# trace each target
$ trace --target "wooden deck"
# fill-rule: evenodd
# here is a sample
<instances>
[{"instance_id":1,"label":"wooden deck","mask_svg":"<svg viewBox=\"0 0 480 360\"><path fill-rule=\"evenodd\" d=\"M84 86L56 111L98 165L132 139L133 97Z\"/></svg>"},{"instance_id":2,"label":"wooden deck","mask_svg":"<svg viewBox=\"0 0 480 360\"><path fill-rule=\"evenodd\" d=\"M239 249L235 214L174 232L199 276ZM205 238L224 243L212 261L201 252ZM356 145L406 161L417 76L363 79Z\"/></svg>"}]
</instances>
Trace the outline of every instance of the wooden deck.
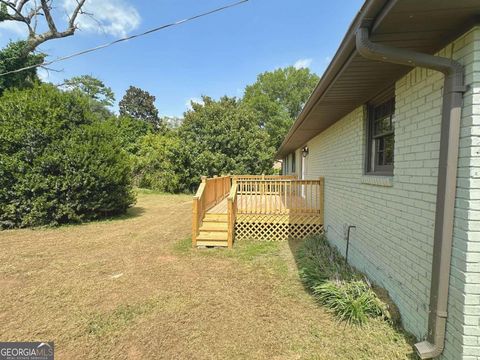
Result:
<instances>
[{"instance_id":1,"label":"wooden deck","mask_svg":"<svg viewBox=\"0 0 480 360\"><path fill-rule=\"evenodd\" d=\"M227 214L228 212L228 202L227 198L224 199L219 202L221 203L219 203L210 209L205 213L209 214Z\"/></svg>"},{"instance_id":2,"label":"wooden deck","mask_svg":"<svg viewBox=\"0 0 480 360\"><path fill-rule=\"evenodd\" d=\"M245 239L270 241L300 238L323 231L323 178L316 180L299 180L291 176L227 176L211 178L203 178L193 202L192 242L194 246L225 246L232 247L234 239L241 240Z\"/></svg>"},{"instance_id":3,"label":"wooden deck","mask_svg":"<svg viewBox=\"0 0 480 360\"><path fill-rule=\"evenodd\" d=\"M308 200L302 196L293 196L286 198L285 196L273 194L268 194L264 195L237 195L238 201L237 210L237 214L268 215L303 214L320 214L320 209L316 208L311 208L307 206ZM226 197L205 213L210 214L228 214L228 201Z\"/></svg>"}]
</instances>

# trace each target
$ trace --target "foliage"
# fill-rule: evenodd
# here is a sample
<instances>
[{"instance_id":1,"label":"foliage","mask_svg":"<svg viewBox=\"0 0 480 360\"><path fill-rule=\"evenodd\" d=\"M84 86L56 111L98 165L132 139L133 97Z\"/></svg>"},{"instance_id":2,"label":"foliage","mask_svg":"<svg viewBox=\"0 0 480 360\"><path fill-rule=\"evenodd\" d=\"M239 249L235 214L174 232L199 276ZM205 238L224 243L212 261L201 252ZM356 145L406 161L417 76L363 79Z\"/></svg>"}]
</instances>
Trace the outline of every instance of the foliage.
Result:
<instances>
[{"instance_id":1,"label":"foliage","mask_svg":"<svg viewBox=\"0 0 480 360\"><path fill-rule=\"evenodd\" d=\"M199 183L201 175L210 176L225 174L255 174L268 173L272 171L273 160L272 156L273 150L268 145L268 134L258 126L257 120L253 111L234 98L222 97L218 102L204 95L202 104L192 102L192 110L186 112L184 120L178 131L179 137L188 151L185 161L188 163L183 168L182 180L186 187L193 190Z\"/></svg>"},{"instance_id":2,"label":"foliage","mask_svg":"<svg viewBox=\"0 0 480 360\"><path fill-rule=\"evenodd\" d=\"M18 41L16 42L11 42L4 48L0 52L0 73L4 73L29 66L43 63L45 54L36 54L24 55L23 50L25 46L25 41ZM0 96L6 89L17 88L22 89L30 87L38 80L36 68L32 68L18 73L14 73L0 77Z\"/></svg>"},{"instance_id":3,"label":"foliage","mask_svg":"<svg viewBox=\"0 0 480 360\"><path fill-rule=\"evenodd\" d=\"M0 99L0 228L52 225L89 220L124 212L134 201L131 183L131 170L127 155L122 149L114 127L105 122L101 122L90 108L89 99L76 92L63 92L50 85L38 85L31 89L7 91Z\"/></svg>"},{"instance_id":4,"label":"foliage","mask_svg":"<svg viewBox=\"0 0 480 360\"><path fill-rule=\"evenodd\" d=\"M181 168L182 150L181 142L179 138L170 134L171 135L148 134L141 139L139 143L139 150L134 165L134 174L136 183L139 187L151 189L164 192L178 192L183 189L180 183L179 169Z\"/></svg>"},{"instance_id":5,"label":"foliage","mask_svg":"<svg viewBox=\"0 0 480 360\"><path fill-rule=\"evenodd\" d=\"M132 155L138 154L140 146L140 139L153 131L152 127L149 123L126 116L120 116L116 117L112 117L107 121L114 125L117 131L118 136L121 142L122 148Z\"/></svg>"},{"instance_id":6,"label":"foliage","mask_svg":"<svg viewBox=\"0 0 480 360\"><path fill-rule=\"evenodd\" d=\"M342 321L361 325L366 323L369 318L381 318L389 320L390 316L386 305L379 299L375 293L367 283L363 281L328 281L318 284L313 288L313 292L317 300L328 308L333 311L336 316Z\"/></svg>"},{"instance_id":7,"label":"foliage","mask_svg":"<svg viewBox=\"0 0 480 360\"><path fill-rule=\"evenodd\" d=\"M325 236L312 236L305 239L297 252L297 259L300 271L300 276L305 285L313 294L317 300L331 310L340 320L363 325L369 318L379 317L387 320L391 319L388 305L378 297L363 275L347 264L336 248L330 246Z\"/></svg>"},{"instance_id":8,"label":"foliage","mask_svg":"<svg viewBox=\"0 0 480 360\"><path fill-rule=\"evenodd\" d=\"M63 86L70 90L79 90L90 98L102 105L106 107L109 107L113 105L115 100L115 96L111 88L107 86L100 80L90 75L83 75L81 76L73 77L65 80Z\"/></svg>"},{"instance_id":9,"label":"foliage","mask_svg":"<svg viewBox=\"0 0 480 360\"><path fill-rule=\"evenodd\" d=\"M155 96L151 95L149 92L133 86L130 86L119 104L120 115L130 117L139 120L141 120L151 125L155 131L165 132L166 126L159 116L158 110L155 105Z\"/></svg>"},{"instance_id":10,"label":"foliage","mask_svg":"<svg viewBox=\"0 0 480 360\"><path fill-rule=\"evenodd\" d=\"M265 72L259 75L255 83L246 87L244 98L244 102L251 108L258 112L258 121L260 126L266 129L270 137L270 145L277 149L296 118L299 114L319 79L317 75L311 73L309 69L305 68L297 69L291 66L290 67L282 68L269 72Z\"/></svg>"},{"instance_id":11,"label":"foliage","mask_svg":"<svg viewBox=\"0 0 480 360\"><path fill-rule=\"evenodd\" d=\"M343 280L348 281L360 280L362 277L357 273L346 263L344 259L336 249L330 246L325 236L311 237L306 238L297 252L297 258L300 265L300 275L302 280L309 289L313 289L316 285L330 280L335 281Z\"/></svg>"}]
</instances>

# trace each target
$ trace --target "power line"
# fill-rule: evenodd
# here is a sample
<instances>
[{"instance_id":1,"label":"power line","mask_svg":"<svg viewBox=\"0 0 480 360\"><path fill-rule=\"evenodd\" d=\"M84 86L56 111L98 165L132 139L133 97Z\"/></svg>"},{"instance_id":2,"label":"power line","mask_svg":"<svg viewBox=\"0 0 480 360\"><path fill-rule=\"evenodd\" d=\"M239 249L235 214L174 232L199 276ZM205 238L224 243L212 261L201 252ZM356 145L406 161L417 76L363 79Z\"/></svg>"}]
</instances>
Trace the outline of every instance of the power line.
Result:
<instances>
[{"instance_id":1,"label":"power line","mask_svg":"<svg viewBox=\"0 0 480 360\"><path fill-rule=\"evenodd\" d=\"M3 73L0 74L0 76L5 76L11 74L17 73L34 68L48 66L58 62L63 61L89 53L103 49L119 43L141 37L162 30L166 28L176 26L203 17L240 5L249 1L250 0L242 0L202 13L197 15L151 29L144 32L117 39L111 42L99 45L95 47L84 50L48 61L44 61L43 63L29 66L14 70Z\"/></svg>"}]
</instances>

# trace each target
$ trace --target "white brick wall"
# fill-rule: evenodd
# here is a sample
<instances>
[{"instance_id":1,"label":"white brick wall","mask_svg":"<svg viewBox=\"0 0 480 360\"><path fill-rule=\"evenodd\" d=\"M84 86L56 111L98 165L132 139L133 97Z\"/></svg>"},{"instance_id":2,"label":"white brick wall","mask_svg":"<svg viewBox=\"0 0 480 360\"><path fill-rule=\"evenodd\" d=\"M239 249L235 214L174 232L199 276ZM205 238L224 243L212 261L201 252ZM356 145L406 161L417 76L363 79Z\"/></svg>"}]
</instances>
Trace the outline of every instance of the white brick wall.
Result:
<instances>
[{"instance_id":1,"label":"white brick wall","mask_svg":"<svg viewBox=\"0 0 480 360\"><path fill-rule=\"evenodd\" d=\"M427 328L438 162L443 79L442 75L434 71L416 68L396 83L396 104L395 163L394 176L390 178L365 176L363 172L364 167L365 133L364 109L360 107L308 142L310 152L306 162L307 178L325 177L325 223L329 239L343 252L345 251L345 226L356 225L357 229L352 231L349 261L390 292L401 312L404 326L420 339L424 338ZM439 55L453 58L465 65L469 90L464 96L454 236L446 347L443 359L480 360L480 29L476 27L442 50Z\"/></svg>"}]
</instances>

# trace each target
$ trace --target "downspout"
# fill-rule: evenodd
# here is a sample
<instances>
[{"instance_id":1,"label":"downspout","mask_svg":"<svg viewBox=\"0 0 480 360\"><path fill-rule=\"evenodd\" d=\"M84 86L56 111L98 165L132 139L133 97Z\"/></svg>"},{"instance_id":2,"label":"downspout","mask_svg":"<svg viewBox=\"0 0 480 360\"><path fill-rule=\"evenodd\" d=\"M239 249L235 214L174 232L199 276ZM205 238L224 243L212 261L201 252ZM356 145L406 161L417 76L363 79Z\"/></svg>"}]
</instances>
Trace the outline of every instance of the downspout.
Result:
<instances>
[{"instance_id":1,"label":"downspout","mask_svg":"<svg viewBox=\"0 0 480 360\"><path fill-rule=\"evenodd\" d=\"M415 67L421 67L435 70L444 73L443 101L442 112L439 160L434 237L430 297L428 332L426 341L415 344L415 348L421 359L430 359L441 355L444 349L447 317L447 311L450 273L455 202L461 113L463 93L467 90L464 84L464 73L463 66L457 62L450 59L392 47L371 42L369 38L369 24L365 23L360 26L356 33L356 47L358 52L367 59Z\"/></svg>"}]
</instances>

